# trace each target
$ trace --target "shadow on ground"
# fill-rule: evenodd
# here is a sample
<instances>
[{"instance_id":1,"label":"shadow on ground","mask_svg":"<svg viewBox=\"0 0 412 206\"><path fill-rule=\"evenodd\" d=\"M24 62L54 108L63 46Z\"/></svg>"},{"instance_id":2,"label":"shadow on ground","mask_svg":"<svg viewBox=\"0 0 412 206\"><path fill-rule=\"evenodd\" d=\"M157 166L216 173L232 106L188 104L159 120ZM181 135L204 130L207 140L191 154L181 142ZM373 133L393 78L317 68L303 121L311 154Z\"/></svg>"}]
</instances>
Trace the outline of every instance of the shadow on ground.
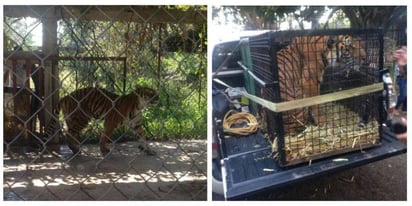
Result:
<instances>
[{"instance_id":1,"label":"shadow on ground","mask_svg":"<svg viewBox=\"0 0 412 206\"><path fill-rule=\"evenodd\" d=\"M125 142L116 145L115 149L106 157L101 157L97 145L86 145L82 148L83 152L81 156L70 157L70 152L67 147L61 147L61 156L51 155L44 155L40 158L35 152L31 152L24 148L13 148L3 156L4 162L4 181L3 185L4 191L4 200L207 200L206 167L207 149L205 140L179 140L179 142L154 142L149 145L158 153L154 156L149 156L138 150L137 142Z\"/></svg>"}]
</instances>

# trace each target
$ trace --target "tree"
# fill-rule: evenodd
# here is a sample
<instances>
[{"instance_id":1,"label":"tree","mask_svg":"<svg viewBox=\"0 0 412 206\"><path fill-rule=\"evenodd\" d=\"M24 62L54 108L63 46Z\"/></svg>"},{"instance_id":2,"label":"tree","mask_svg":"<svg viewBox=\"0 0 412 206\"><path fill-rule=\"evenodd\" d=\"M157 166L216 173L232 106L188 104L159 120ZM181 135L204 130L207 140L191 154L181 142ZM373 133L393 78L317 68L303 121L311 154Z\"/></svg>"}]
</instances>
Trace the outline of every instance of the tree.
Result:
<instances>
[{"instance_id":1,"label":"tree","mask_svg":"<svg viewBox=\"0 0 412 206\"><path fill-rule=\"evenodd\" d=\"M4 44L3 51L10 51L18 48L25 50L30 50L29 47L34 45L32 30L40 24L39 21L30 21L25 18L12 18L4 17L4 23L3 38Z\"/></svg>"},{"instance_id":2,"label":"tree","mask_svg":"<svg viewBox=\"0 0 412 206\"><path fill-rule=\"evenodd\" d=\"M276 29L276 22L283 21L287 19L287 15L297 10L300 6L264 6L260 7L250 6L235 6L231 7L214 7L212 14L213 18L218 17L219 13L223 13L226 17L229 16L233 16L234 23L241 24L245 25L245 29L248 30L274 29Z\"/></svg>"},{"instance_id":3,"label":"tree","mask_svg":"<svg viewBox=\"0 0 412 206\"><path fill-rule=\"evenodd\" d=\"M328 16L328 20L323 28L328 28L328 23L335 13L343 13L345 17L349 19L351 28L375 28L379 27L386 28L398 23L395 22L405 22L403 26L406 27L406 6L323 6L261 6L257 7L251 6L232 6L230 7L217 7L213 8L213 18L217 18L220 13L223 13L226 17L231 15L234 23L245 25L245 30L279 29L277 25L283 22L297 21L301 30L303 27L303 22L307 21L312 23L312 29L320 28L319 19L324 16L327 9L331 11Z\"/></svg>"},{"instance_id":4,"label":"tree","mask_svg":"<svg viewBox=\"0 0 412 206\"><path fill-rule=\"evenodd\" d=\"M351 28L375 28L379 27L383 28L387 28L398 23L395 23L405 17L405 27L406 25L406 6L362 6L352 7L344 6L340 7L350 21L351 23Z\"/></svg>"}]
</instances>

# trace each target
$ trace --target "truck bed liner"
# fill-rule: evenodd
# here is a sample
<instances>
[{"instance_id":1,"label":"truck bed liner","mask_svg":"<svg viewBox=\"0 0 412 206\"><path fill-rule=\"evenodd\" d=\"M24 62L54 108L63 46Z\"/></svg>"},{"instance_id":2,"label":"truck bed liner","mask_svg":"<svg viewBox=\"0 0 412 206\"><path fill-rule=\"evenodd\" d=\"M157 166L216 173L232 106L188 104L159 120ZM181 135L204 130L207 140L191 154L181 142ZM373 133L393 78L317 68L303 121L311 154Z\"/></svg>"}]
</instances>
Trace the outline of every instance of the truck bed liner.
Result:
<instances>
[{"instance_id":1,"label":"truck bed liner","mask_svg":"<svg viewBox=\"0 0 412 206\"><path fill-rule=\"evenodd\" d=\"M368 149L361 152L354 152L338 155L331 158L323 159L306 164L286 168L280 167L277 163L271 156L271 148L267 141L260 132L247 137L241 137L225 138L223 146L227 152L224 162L225 176L223 177L226 187L226 199L240 199L265 190L274 189L301 181L307 180L324 175L329 174L369 163L406 152L406 145L394 139L393 134L384 129L381 146Z\"/></svg>"}]
</instances>

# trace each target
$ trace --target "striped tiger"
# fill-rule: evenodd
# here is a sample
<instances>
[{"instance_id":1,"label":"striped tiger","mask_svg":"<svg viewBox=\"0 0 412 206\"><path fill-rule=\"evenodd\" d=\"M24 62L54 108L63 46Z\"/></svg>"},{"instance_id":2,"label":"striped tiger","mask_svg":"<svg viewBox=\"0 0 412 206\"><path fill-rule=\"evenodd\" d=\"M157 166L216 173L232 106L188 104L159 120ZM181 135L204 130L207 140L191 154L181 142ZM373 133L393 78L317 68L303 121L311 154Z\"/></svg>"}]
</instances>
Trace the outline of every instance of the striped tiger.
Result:
<instances>
[{"instance_id":1,"label":"striped tiger","mask_svg":"<svg viewBox=\"0 0 412 206\"><path fill-rule=\"evenodd\" d=\"M360 46L358 41L351 41L352 36L346 35L342 35L335 38L328 36L307 36L297 37L285 47L277 52L277 61L279 78L280 96L282 102L305 98L320 95L320 84L323 80L324 71L327 66L342 65L352 61L352 59L365 59L366 53ZM319 111L318 104L308 108L304 108L288 111L283 114L283 123L285 131L290 132L301 132L305 127L306 123L310 122L321 126L325 122L325 118Z\"/></svg>"},{"instance_id":2,"label":"striped tiger","mask_svg":"<svg viewBox=\"0 0 412 206\"><path fill-rule=\"evenodd\" d=\"M63 115L67 128L62 129L69 147L74 154L80 153L80 147L79 136L81 132L88 124L92 118L102 120L104 120L104 130L100 138L100 150L103 157L110 151L106 145L110 138L114 129L122 125L128 126L139 134L143 133L142 114L142 109L147 106L158 102L159 98L157 92L150 88L144 87L137 87L136 90L126 95L120 96L104 89L90 87L77 90L59 100L57 107L54 113L58 117L60 111ZM56 118L52 118L49 124L46 128L45 135L48 142L53 142L52 140L56 135L60 133L61 126ZM140 143L139 148L143 150L146 154L151 155L155 154L154 150L149 149L143 134L141 138L139 138Z\"/></svg>"},{"instance_id":3,"label":"striped tiger","mask_svg":"<svg viewBox=\"0 0 412 206\"><path fill-rule=\"evenodd\" d=\"M336 59L331 59L331 66L326 68L323 75L327 78L322 82L321 89L321 94L349 89L364 86L369 83L376 83L379 76L379 71L371 58L378 56L378 51L375 51L373 47L367 52L365 51L361 41L353 38L350 36L346 35L344 36L340 36L340 41L336 46L332 48L332 52L339 54ZM369 121L370 117L378 119L375 109L377 108L376 102L379 102L375 95L372 94L362 95L355 98L347 99L337 102L350 109L354 112L359 114L361 120L358 125L360 128L365 126Z\"/></svg>"},{"instance_id":4,"label":"striped tiger","mask_svg":"<svg viewBox=\"0 0 412 206\"><path fill-rule=\"evenodd\" d=\"M337 67L342 71L346 73L346 77L348 77L350 71L359 71L362 63L366 62L366 52L362 45L360 40L353 39L353 37L349 35L341 35L330 39L336 46L328 46L329 50L327 56L328 61L331 66Z\"/></svg>"}]
</instances>

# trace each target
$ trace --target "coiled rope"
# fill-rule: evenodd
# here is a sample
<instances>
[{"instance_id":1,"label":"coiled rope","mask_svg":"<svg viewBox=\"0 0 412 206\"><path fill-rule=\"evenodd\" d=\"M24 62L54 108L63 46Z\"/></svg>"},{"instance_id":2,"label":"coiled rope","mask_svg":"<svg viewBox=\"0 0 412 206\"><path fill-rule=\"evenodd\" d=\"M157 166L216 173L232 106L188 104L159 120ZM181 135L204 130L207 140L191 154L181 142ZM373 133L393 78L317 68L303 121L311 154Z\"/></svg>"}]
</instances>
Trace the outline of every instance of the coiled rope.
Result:
<instances>
[{"instance_id":1,"label":"coiled rope","mask_svg":"<svg viewBox=\"0 0 412 206\"><path fill-rule=\"evenodd\" d=\"M229 110L225 115L223 122L223 129L225 133L230 133L230 134L246 136L256 132L257 131L259 126L256 117L249 113L243 112L238 112L234 110ZM237 126L243 126L241 127L237 128L237 127L232 128L236 123Z\"/></svg>"}]
</instances>

